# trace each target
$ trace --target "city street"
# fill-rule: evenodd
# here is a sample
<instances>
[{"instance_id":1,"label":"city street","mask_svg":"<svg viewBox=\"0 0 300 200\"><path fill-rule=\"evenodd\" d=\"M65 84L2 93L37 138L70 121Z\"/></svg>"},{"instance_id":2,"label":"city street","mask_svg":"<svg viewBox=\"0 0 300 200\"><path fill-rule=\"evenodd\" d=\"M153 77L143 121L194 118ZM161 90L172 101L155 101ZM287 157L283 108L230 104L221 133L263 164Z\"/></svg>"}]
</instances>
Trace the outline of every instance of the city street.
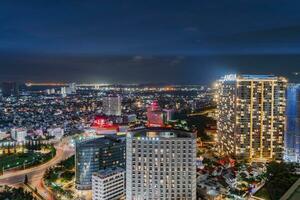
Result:
<instances>
[{"instance_id":1,"label":"city street","mask_svg":"<svg viewBox=\"0 0 300 200\"><path fill-rule=\"evenodd\" d=\"M23 170L17 171L12 171L4 173L4 175L0 176L0 185L6 185L18 187L19 186L23 183L25 175L27 175L29 184L34 188L37 188L38 192L46 199L48 200L53 199L53 196L49 190L44 186L43 181L43 176L45 172L48 168L53 166L64 160L74 154L74 150L73 149L69 147L69 138L65 138L55 146L56 150L56 154L54 158L53 158L49 161L48 162L38 166Z\"/></svg>"}]
</instances>

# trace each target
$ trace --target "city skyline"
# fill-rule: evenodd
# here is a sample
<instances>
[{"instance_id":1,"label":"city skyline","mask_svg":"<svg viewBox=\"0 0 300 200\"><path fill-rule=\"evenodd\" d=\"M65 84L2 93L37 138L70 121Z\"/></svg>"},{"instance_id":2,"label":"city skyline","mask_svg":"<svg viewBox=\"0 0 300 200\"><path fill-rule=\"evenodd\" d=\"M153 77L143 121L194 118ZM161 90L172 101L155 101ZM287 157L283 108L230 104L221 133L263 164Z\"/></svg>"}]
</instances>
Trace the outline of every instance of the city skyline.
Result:
<instances>
[{"instance_id":1,"label":"city skyline","mask_svg":"<svg viewBox=\"0 0 300 200\"><path fill-rule=\"evenodd\" d=\"M112 1L82 0L65 1L61 0L21 0L7 1L0 1L0 199L45 200L159 200L253 200L300 199L300 39L300 1L292 0L226 0L191 0L187 1L171 0L160 1L116 0Z\"/></svg>"},{"instance_id":2,"label":"city skyline","mask_svg":"<svg viewBox=\"0 0 300 200\"><path fill-rule=\"evenodd\" d=\"M176 198L183 199L232 199L243 197L262 196L260 187L264 187L276 200L283 195L290 195L288 190L297 178L293 174L292 166L298 164L297 137L299 119L294 112L285 113L287 104L289 110L297 108L296 103L298 99L295 93L285 95L287 83L286 78L269 75L228 74L215 82L214 87L197 85L191 86L179 85L167 87L138 85L112 85L108 86L88 84L58 84L38 90L26 87L19 92L18 84L14 82L3 84L0 102L0 155L4 158L0 163L0 181L3 194L9 190L11 196L17 192L2 187L6 185L31 189L29 196L41 196L46 199L71 199L75 197L89 200L108 199L121 196L129 200L137 198L151 199L155 198L172 199ZM277 178L288 177L289 184L277 182ZM277 175L273 175L273 170L281 172Z\"/></svg>"}]
</instances>

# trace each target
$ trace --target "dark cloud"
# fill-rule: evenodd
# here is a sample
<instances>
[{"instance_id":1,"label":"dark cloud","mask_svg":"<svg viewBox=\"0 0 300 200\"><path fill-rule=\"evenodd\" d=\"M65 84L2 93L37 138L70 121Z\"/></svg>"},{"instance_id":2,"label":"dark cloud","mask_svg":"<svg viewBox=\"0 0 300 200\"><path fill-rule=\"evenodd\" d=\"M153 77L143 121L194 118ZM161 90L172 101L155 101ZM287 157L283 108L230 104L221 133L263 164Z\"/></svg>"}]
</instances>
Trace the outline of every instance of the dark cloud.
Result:
<instances>
[{"instance_id":1,"label":"dark cloud","mask_svg":"<svg viewBox=\"0 0 300 200\"><path fill-rule=\"evenodd\" d=\"M300 14L299 10L300 2L296 0L275 0L271 2L267 0L245 0L239 1L227 0L155 1L136 1L132 0L100 1L93 0L83 1L67 1L57 0L49 1L31 0L23 1L0 1L0 80L14 79L18 80L53 81L122 82L153 82L196 83L209 82L224 73L237 71L251 73L257 72L283 74L294 78L290 74L298 69L300 49L299 28Z\"/></svg>"},{"instance_id":2,"label":"dark cloud","mask_svg":"<svg viewBox=\"0 0 300 200\"><path fill-rule=\"evenodd\" d=\"M195 56L131 56L91 56L87 55L83 56L57 55L11 55L6 55L0 56L1 64L0 80L37 81L89 82L108 83L171 83L175 84L180 83L184 84L203 83L209 84L214 80L227 73L237 73L272 74L286 76L292 81L300 81L298 76L292 74L299 69L300 55L217 55Z\"/></svg>"}]
</instances>

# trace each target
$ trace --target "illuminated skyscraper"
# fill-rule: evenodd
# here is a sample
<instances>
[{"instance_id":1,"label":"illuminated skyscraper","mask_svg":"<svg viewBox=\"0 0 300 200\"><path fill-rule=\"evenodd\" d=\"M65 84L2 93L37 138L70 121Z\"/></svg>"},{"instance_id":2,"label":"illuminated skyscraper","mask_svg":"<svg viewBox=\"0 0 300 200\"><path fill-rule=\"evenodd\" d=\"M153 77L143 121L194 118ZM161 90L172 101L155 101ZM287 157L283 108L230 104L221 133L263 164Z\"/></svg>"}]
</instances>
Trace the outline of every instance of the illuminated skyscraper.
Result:
<instances>
[{"instance_id":1,"label":"illuminated skyscraper","mask_svg":"<svg viewBox=\"0 0 300 200\"><path fill-rule=\"evenodd\" d=\"M149 127L163 127L164 125L164 114L159 105L157 101L155 101L148 107L147 108L147 123Z\"/></svg>"},{"instance_id":2,"label":"illuminated skyscraper","mask_svg":"<svg viewBox=\"0 0 300 200\"><path fill-rule=\"evenodd\" d=\"M137 130L128 134L126 140L126 200L143 200L164 199L166 200L177 199L196 200L196 135L192 133L182 131L157 128L152 128L146 129Z\"/></svg>"},{"instance_id":3,"label":"illuminated skyscraper","mask_svg":"<svg viewBox=\"0 0 300 200\"><path fill-rule=\"evenodd\" d=\"M285 93L287 84L287 80L282 77L278 77L270 75L228 75L219 80L218 86L218 113L217 128L221 153L234 156L241 159L247 159L251 161L260 161L281 160L283 156L284 146L284 134L286 126L285 122L286 118L285 116L286 102Z\"/></svg>"},{"instance_id":4,"label":"illuminated skyscraper","mask_svg":"<svg viewBox=\"0 0 300 200\"><path fill-rule=\"evenodd\" d=\"M285 137L285 159L288 161L296 162L300 162L300 84L289 84L287 90L287 122L287 127Z\"/></svg>"},{"instance_id":5,"label":"illuminated skyscraper","mask_svg":"<svg viewBox=\"0 0 300 200\"><path fill-rule=\"evenodd\" d=\"M103 170L112 167L121 167L125 168L125 137L109 136L99 138L86 140L77 142L76 145L75 164L76 188L80 190L92 189L92 174L99 171L99 170Z\"/></svg>"},{"instance_id":6,"label":"illuminated skyscraper","mask_svg":"<svg viewBox=\"0 0 300 200\"><path fill-rule=\"evenodd\" d=\"M103 112L105 115L112 116L110 115L116 116L120 116L121 114L121 97L119 96L108 96L103 98Z\"/></svg>"}]
</instances>

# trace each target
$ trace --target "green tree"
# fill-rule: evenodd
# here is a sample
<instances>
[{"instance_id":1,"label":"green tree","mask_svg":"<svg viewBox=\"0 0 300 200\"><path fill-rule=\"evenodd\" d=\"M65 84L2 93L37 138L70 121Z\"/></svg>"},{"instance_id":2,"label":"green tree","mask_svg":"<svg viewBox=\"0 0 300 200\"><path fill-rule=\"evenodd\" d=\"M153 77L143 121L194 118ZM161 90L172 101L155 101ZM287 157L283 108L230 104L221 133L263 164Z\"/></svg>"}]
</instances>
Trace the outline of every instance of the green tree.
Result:
<instances>
[{"instance_id":1,"label":"green tree","mask_svg":"<svg viewBox=\"0 0 300 200\"><path fill-rule=\"evenodd\" d=\"M31 193L24 191L24 189L22 188L13 188L6 186L5 187L0 193L0 199L7 200L35 200Z\"/></svg>"},{"instance_id":2,"label":"green tree","mask_svg":"<svg viewBox=\"0 0 300 200\"><path fill-rule=\"evenodd\" d=\"M266 184L266 188L272 200L276 200L280 198L291 186L298 178L298 176L295 176L293 173L295 169L293 168L295 167L290 164L274 162L271 162L267 167L267 177L268 181Z\"/></svg>"}]
</instances>

